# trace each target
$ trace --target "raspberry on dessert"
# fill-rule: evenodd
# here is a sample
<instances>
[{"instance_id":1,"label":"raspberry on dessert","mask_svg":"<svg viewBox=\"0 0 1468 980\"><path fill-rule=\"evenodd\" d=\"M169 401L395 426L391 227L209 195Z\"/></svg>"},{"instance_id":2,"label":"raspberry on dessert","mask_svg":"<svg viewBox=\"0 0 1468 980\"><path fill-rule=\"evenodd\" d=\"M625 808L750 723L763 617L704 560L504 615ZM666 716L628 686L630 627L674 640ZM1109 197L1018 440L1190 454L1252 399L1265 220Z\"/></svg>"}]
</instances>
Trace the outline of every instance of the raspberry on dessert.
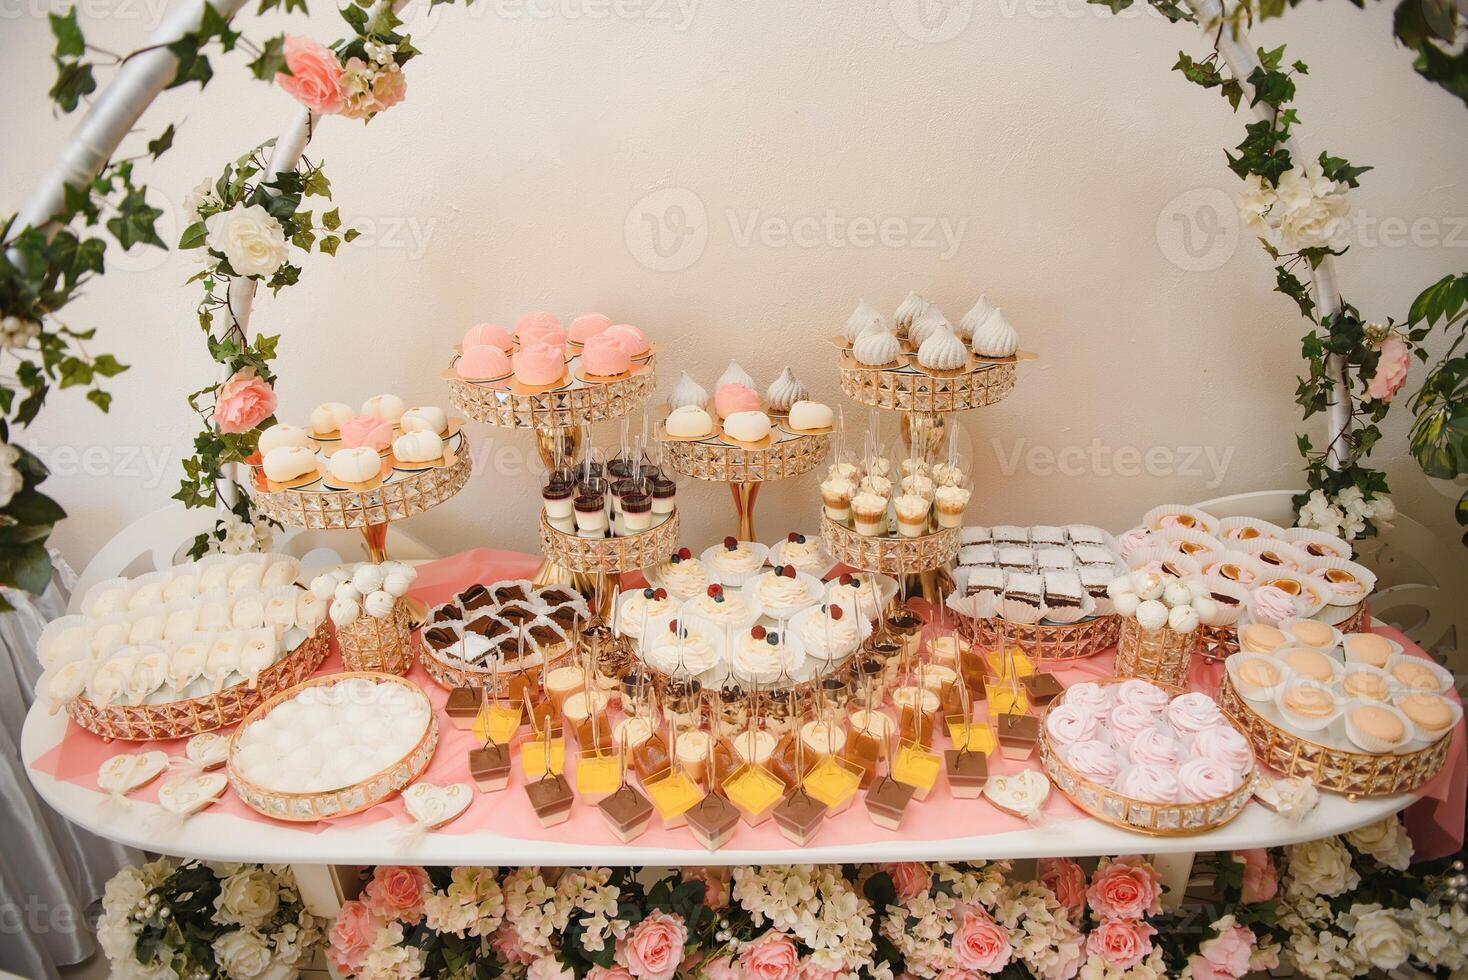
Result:
<instances>
[{"instance_id":1,"label":"raspberry on dessert","mask_svg":"<svg viewBox=\"0 0 1468 980\"><path fill-rule=\"evenodd\" d=\"M792 543L798 543L801 537L802 536L795 532L790 532L787 536L787 540Z\"/></svg>"},{"instance_id":2,"label":"raspberry on dessert","mask_svg":"<svg viewBox=\"0 0 1468 980\"><path fill-rule=\"evenodd\" d=\"M797 577L797 569L792 565L786 565L781 569L780 574L787 578L793 579Z\"/></svg>"},{"instance_id":3,"label":"raspberry on dessert","mask_svg":"<svg viewBox=\"0 0 1468 980\"><path fill-rule=\"evenodd\" d=\"M752 637L758 640L766 637L767 633L766 628L761 625L756 624L751 628L750 633Z\"/></svg>"},{"instance_id":4,"label":"raspberry on dessert","mask_svg":"<svg viewBox=\"0 0 1468 980\"><path fill-rule=\"evenodd\" d=\"M690 548L684 547L677 552L679 558L686 561L692 557Z\"/></svg>"},{"instance_id":5,"label":"raspberry on dessert","mask_svg":"<svg viewBox=\"0 0 1468 980\"><path fill-rule=\"evenodd\" d=\"M844 616L844 608L839 605L832 605L829 610L829 617L834 621L840 621Z\"/></svg>"},{"instance_id":6,"label":"raspberry on dessert","mask_svg":"<svg viewBox=\"0 0 1468 980\"><path fill-rule=\"evenodd\" d=\"M668 597L668 593L666 589L660 587L656 589L653 598L657 600L666 600Z\"/></svg>"},{"instance_id":7,"label":"raspberry on dessert","mask_svg":"<svg viewBox=\"0 0 1468 980\"><path fill-rule=\"evenodd\" d=\"M841 585L851 585L854 580L853 576L849 573L842 573L838 580Z\"/></svg>"}]
</instances>

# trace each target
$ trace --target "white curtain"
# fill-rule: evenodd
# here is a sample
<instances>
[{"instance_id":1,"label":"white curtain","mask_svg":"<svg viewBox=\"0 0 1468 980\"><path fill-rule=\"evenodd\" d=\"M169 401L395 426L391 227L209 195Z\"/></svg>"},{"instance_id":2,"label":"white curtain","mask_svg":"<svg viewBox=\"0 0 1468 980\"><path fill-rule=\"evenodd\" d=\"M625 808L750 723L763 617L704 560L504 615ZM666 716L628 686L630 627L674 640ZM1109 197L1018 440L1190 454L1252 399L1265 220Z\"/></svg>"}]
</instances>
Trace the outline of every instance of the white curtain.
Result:
<instances>
[{"instance_id":1,"label":"white curtain","mask_svg":"<svg viewBox=\"0 0 1468 980\"><path fill-rule=\"evenodd\" d=\"M80 830L56 814L37 796L24 770L20 752L21 730L41 669L35 654L36 643L44 623L64 613L75 578L58 554L52 553L58 570L45 594L38 597L6 588L2 593L16 611L0 615L0 802L0 944L0 970L37 980L57 977L57 967L83 962L95 952L89 908L100 898L106 881L122 867L142 860L141 854Z\"/></svg>"}]
</instances>

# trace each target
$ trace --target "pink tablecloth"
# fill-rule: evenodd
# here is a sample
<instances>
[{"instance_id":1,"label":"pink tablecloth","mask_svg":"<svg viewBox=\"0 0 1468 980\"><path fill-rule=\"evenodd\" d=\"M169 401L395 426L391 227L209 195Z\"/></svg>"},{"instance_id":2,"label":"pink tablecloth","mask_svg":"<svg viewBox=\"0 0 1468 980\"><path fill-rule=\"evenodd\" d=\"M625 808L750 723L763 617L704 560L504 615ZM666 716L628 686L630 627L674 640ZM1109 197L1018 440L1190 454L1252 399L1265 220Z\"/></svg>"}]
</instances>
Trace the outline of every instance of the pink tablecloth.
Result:
<instances>
[{"instance_id":1,"label":"pink tablecloth","mask_svg":"<svg viewBox=\"0 0 1468 980\"><path fill-rule=\"evenodd\" d=\"M440 832L460 834L491 828L498 834L527 840L605 842L615 840L594 807L577 805L569 822L548 830L541 828L524 796L518 762L507 792L478 795L468 811ZM1422 790L1425 798L1408 810L1407 819L1420 860L1456 852L1462 845L1465 794L1464 729L1459 725L1445 770ZM440 603L467 584L531 576L540 562L536 555L477 548L421 566L413 595L431 604ZM906 840L939 840L1023 829L1028 825L980 801L954 800L941 790L923 804L912 806L899 833ZM36 768L62 780L95 789L98 765L117 752L158 749L181 756L182 742L110 744L72 725L60 743L36 760ZM423 779L440 784L468 781L467 750L475 744L472 734L452 729L440 715L441 744ZM819 838L822 845L866 842L889 833L875 827L858 806L828 821ZM730 847L797 850L769 823L754 829L741 824ZM1114 657L1106 654L1056 672L1065 684L1111 675ZM395 799L360 813L333 822L339 825L364 825L387 820L404 821L402 803ZM702 851L686 830L651 830L637 842L649 846L686 847L692 856ZM1085 816L1056 792L1046 805L1043 820L1072 820ZM437 710L442 708L447 696L416 663L408 676L424 689ZM1194 667L1194 687L1215 692L1222 668L1199 663ZM269 821L228 793L216 808L249 819ZM1017 772L1027 764L1005 760L996 754L990 758L991 773ZM335 651L320 668L324 674L342 669ZM1421 652L1394 629L1384 631L1411 651ZM326 824L293 824L304 833L318 833ZM138 799L156 800L156 785L136 793ZM574 775L574 759L568 761L568 777Z\"/></svg>"}]
</instances>

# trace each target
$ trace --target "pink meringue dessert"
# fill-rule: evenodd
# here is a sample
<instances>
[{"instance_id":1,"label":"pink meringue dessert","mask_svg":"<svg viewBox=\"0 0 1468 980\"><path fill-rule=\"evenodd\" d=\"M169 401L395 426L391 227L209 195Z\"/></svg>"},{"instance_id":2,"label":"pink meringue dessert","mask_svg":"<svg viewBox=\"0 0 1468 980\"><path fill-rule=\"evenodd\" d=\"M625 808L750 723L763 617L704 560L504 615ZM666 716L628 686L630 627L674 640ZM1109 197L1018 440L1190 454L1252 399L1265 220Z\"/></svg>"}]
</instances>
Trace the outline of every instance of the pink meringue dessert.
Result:
<instances>
[{"instance_id":1,"label":"pink meringue dessert","mask_svg":"<svg viewBox=\"0 0 1468 980\"><path fill-rule=\"evenodd\" d=\"M461 350L467 352L475 347L490 346L507 353L513 348L514 342L508 330L498 324L483 323L471 327L462 338Z\"/></svg>"},{"instance_id":2,"label":"pink meringue dessert","mask_svg":"<svg viewBox=\"0 0 1468 980\"><path fill-rule=\"evenodd\" d=\"M603 334L612 325L609 317L599 313L585 313L576 317L569 326L568 335L570 342L577 344L584 344L593 337Z\"/></svg>"},{"instance_id":3,"label":"pink meringue dessert","mask_svg":"<svg viewBox=\"0 0 1468 980\"><path fill-rule=\"evenodd\" d=\"M612 377L624 374L630 371L632 364L631 357L617 342L615 338L600 335L591 337L586 343L581 354L582 368L586 375L596 377Z\"/></svg>"},{"instance_id":4,"label":"pink meringue dessert","mask_svg":"<svg viewBox=\"0 0 1468 980\"><path fill-rule=\"evenodd\" d=\"M512 369L510 357L502 350L497 347L487 345L467 348L454 364L454 370L459 377L469 380L497 380L508 376Z\"/></svg>"},{"instance_id":5,"label":"pink meringue dessert","mask_svg":"<svg viewBox=\"0 0 1468 980\"><path fill-rule=\"evenodd\" d=\"M540 387L555 384L561 380L565 369L565 361L562 348L558 345L542 344L527 347L523 347L512 356L512 366L516 380L528 386Z\"/></svg>"},{"instance_id":6,"label":"pink meringue dessert","mask_svg":"<svg viewBox=\"0 0 1468 980\"><path fill-rule=\"evenodd\" d=\"M650 351L650 345L643 332L637 327L627 324L612 325L605 331L605 335L615 339L622 348L632 357L638 357Z\"/></svg>"},{"instance_id":7,"label":"pink meringue dessert","mask_svg":"<svg viewBox=\"0 0 1468 980\"><path fill-rule=\"evenodd\" d=\"M548 344L556 346L564 346L566 334L559 321L553 314L545 311L533 311L520 317L516 323L515 336L522 348L542 344Z\"/></svg>"},{"instance_id":8,"label":"pink meringue dessert","mask_svg":"<svg viewBox=\"0 0 1468 980\"><path fill-rule=\"evenodd\" d=\"M380 452L388 448L392 440L393 434L392 424L375 416L359 415L349 419L341 425L340 435L343 448L352 448L365 447Z\"/></svg>"},{"instance_id":9,"label":"pink meringue dessert","mask_svg":"<svg viewBox=\"0 0 1468 980\"><path fill-rule=\"evenodd\" d=\"M715 392L715 410L722 419L739 412L759 411L760 397L757 392L743 384L734 383L721 386Z\"/></svg>"}]
</instances>

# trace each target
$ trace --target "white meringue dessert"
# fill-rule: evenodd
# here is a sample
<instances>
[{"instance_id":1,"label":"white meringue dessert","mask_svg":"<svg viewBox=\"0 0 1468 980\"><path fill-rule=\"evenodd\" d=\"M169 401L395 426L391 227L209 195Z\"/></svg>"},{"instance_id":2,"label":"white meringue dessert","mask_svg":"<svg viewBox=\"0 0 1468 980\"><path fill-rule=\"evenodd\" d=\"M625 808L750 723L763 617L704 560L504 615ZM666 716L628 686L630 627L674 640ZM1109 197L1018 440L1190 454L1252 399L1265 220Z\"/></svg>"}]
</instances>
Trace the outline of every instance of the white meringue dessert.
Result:
<instances>
[{"instance_id":1,"label":"white meringue dessert","mask_svg":"<svg viewBox=\"0 0 1468 980\"><path fill-rule=\"evenodd\" d=\"M957 336L945 329L935 332L924 341L918 350L917 357L919 365L930 370L951 371L961 369L967 362L967 351L965 345Z\"/></svg>"},{"instance_id":2,"label":"white meringue dessert","mask_svg":"<svg viewBox=\"0 0 1468 980\"><path fill-rule=\"evenodd\" d=\"M367 447L356 447L339 450L330 457L328 467L331 477L339 481L352 484L361 484L370 481L380 473L382 466L382 459L377 451Z\"/></svg>"},{"instance_id":3,"label":"white meringue dessert","mask_svg":"<svg viewBox=\"0 0 1468 980\"><path fill-rule=\"evenodd\" d=\"M687 405L676 409L669 414L665 424L668 435L679 438L702 438L711 435L713 431L713 422L711 416L704 409L694 405Z\"/></svg>"},{"instance_id":4,"label":"white meringue dessert","mask_svg":"<svg viewBox=\"0 0 1468 980\"><path fill-rule=\"evenodd\" d=\"M932 305L930 301L911 290L907 296L897 308L894 319L897 331L902 332L909 330L914 320L926 309Z\"/></svg>"},{"instance_id":5,"label":"white meringue dessert","mask_svg":"<svg viewBox=\"0 0 1468 980\"><path fill-rule=\"evenodd\" d=\"M740 442L753 443L759 442L770 433L771 423L767 413L760 411L735 412L723 420L724 431L727 436Z\"/></svg>"},{"instance_id":6,"label":"white meringue dessert","mask_svg":"<svg viewBox=\"0 0 1468 980\"><path fill-rule=\"evenodd\" d=\"M765 400L770 410L783 414L788 413L792 405L807 398L809 394L808 388L795 377L791 368L787 365L774 382L770 385L765 394Z\"/></svg>"},{"instance_id":7,"label":"white meringue dessert","mask_svg":"<svg viewBox=\"0 0 1468 980\"><path fill-rule=\"evenodd\" d=\"M675 410L687 406L694 406L702 409L707 407L709 400L709 393L686 372L682 372L669 395L667 401L670 409Z\"/></svg>"},{"instance_id":8,"label":"white meringue dessert","mask_svg":"<svg viewBox=\"0 0 1468 980\"><path fill-rule=\"evenodd\" d=\"M979 326L995 311L995 307L987 300L986 294L982 294L961 320L958 326L958 335L966 341L971 341Z\"/></svg>"},{"instance_id":9,"label":"white meringue dessert","mask_svg":"<svg viewBox=\"0 0 1468 980\"><path fill-rule=\"evenodd\" d=\"M1003 315L1002 309L996 308L977 328L973 338L973 349L975 354L981 357L996 358L1013 357L1017 349L1017 333Z\"/></svg>"},{"instance_id":10,"label":"white meringue dessert","mask_svg":"<svg viewBox=\"0 0 1468 980\"><path fill-rule=\"evenodd\" d=\"M886 332L889 328L885 318L882 313L864 300L859 300L857 307L847 320L843 330L843 337L849 344L867 333L878 332Z\"/></svg>"},{"instance_id":11,"label":"white meringue dessert","mask_svg":"<svg viewBox=\"0 0 1468 980\"><path fill-rule=\"evenodd\" d=\"M835 420L833 410L824 403L806 400L796 401L791 407L789 414L789 424L792 429L804 431L812 431L833 428Z\"/></svg>"},{"instance_id":12,"label":"white meringue dessert","mask_svg":"<svg viewBox=\"0 0 1468 980\"><path fill-rule=\"evenodd\" d=\"M739 384L754 390L758 390L753 378L735 361L731 360L730 364L716 382L715 390L730 384Z\"/></svg>"},{"instance_id":13,"label":"white meringue dessert","mask_svg":"<svg viewBox=\"0 0 1468 980\"><path fill-rule=\"evenodd\" d=\"M264 456L263 467L267 479L279 483L287 483L318 472L317 460L314 452L307 448L298 446L278 446Z\"/></svg>"},{"instance_id":14,"label":"white meringue dessert","mask_svg":"<svg viewBox=\"0 0 1468 980\"><path fill-rule=\"evenodd\" d=\"M914 319L908 330L908 341L913 348L917 348L936 332L952 332L952 326L936 305L930 305Z\"/></svg>"},{"instance_id":15,"label":"white meringue dessert","mask_svg":"<svg viewBox=\"0 0 1468 980\"><path fill-rule=\"evenodd\" d=\"M888 365L897 361L901 353L901 345L896 335L889 332L866 334L853 344L852 356L860 364L870 367L876 367Z\"/></svg>"}]
</instances>

